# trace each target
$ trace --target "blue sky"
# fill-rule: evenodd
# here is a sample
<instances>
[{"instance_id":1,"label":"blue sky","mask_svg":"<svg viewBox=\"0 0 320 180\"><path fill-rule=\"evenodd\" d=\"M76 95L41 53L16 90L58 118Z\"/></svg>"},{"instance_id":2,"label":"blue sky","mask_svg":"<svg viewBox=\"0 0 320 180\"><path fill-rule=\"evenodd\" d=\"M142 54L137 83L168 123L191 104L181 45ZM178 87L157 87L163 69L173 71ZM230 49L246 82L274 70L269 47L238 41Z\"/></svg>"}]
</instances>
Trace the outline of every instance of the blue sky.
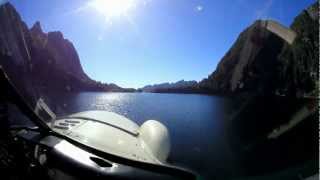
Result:
<instances>
[{"instance_id":1,"label":"blue sky","mask_svg":"<svg viewBox=\"0 0 320 180\"><path fill-rule=\"evenodd\" d=\"M92 78L99 81L110 83L115 83L123 87L132 87L137 88L145 85L166 82L174 82L180 80L201 80L214 71L219 61L232 45L241 31L258 19L274 19L287 26L291 24L295 16L305 8L315 2L315 0L207 0L131 0L135 5L123 15L110 17L93 7L88 5L92 0L11 0L29 27L33 25L35 21L40 21L45 32L60 30L67 39L71 40L76 48L80 57L81 63L86 73Z\"/></svg>"}]
</instances>

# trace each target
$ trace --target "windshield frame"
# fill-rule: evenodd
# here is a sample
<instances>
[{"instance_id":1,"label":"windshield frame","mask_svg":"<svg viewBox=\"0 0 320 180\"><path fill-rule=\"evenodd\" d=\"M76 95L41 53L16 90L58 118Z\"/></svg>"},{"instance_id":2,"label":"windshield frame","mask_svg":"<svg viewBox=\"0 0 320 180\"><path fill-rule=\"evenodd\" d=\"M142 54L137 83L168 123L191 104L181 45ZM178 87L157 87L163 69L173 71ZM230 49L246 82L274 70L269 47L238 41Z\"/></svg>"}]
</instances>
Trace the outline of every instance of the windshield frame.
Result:
<instances>
[{"instance_id":1,"label":"windshield frame","mask_svg":"<svg viewBox=\"0 0 320 180\"><path fill-rule=\"evenodd\" d=\"M38 126L40 131L48 133L51 131L51 128L46 124L44 119L43 119L34 112L31 107L26 101L18 90L14 85L6 73L1 65L0 66L0 83L5 87L2 89L6 92L1 92L5 98L5 101L14 103L25 115L27 115L30 120L37 126Z\"/></svg>"}]
</instances>

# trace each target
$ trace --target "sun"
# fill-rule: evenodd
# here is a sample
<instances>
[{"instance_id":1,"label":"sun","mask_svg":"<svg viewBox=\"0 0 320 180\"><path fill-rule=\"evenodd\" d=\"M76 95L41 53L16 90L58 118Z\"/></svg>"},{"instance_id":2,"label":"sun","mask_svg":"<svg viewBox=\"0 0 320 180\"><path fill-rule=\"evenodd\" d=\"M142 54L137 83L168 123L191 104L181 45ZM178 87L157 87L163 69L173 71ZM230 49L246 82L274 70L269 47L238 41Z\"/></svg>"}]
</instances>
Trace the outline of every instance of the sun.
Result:
<instances>
[{"instance_id":1,"label":"sun","mask_svg":"<svg viewBox=\"0 0 320 180\"><path fill-rule=\"evenodd\" d=\"M105 16L105 18L110 20L110 19L114 17L127 16L130 10L131 11L136 5L136 0L93 0L89 2L89 5L95 9L100 13Z\"/></svg>"}]
</instances>

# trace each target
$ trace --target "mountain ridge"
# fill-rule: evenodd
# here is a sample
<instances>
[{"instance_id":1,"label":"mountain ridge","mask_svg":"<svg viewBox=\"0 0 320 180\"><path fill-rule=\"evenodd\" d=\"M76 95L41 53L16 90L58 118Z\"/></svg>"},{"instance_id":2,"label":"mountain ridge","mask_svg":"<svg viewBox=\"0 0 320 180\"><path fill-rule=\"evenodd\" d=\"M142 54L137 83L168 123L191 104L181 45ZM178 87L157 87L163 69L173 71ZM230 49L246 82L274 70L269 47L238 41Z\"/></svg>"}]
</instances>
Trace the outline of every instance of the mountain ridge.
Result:
<instances>
[{"instance_id":1,"label":"mountain ridge","mask_svg":"<svg viewBox=\"0 0 320 180\"><path fill-rule=\"evenodd\" d=\"M32 87L37 86L40 94L46 94L52 92L67 92L90 91L113 91L122 92L133 91L133 89L128 89L122 88L114 84L108 84L95 81L88 77L86 73L83 71L77 51L70 40L64 38L62 32L56 31L46 33L42 29L40 22L38 21L29 29L13 6L8 2L0 6L0 65L2 65L9 75L9 77L21 88L25 88L21 91L35 91Z\"/></svg>"},{"instance_id":2,"label":"mountain ridge","mask_svg":"<svg viewBox=\"0 0 320 180\"><path fill-rule=\"evenodd\" d=\"M164 83L149 85L145 86L142 88L138 89L138 91L147 92L159 93L162 92L173 92L171 93L178 92L184 93L193 92L193 89L197 87L198 82L196 81L189 81L181 80L176 82L170 83Z\"/></svg>"}]
</instances>

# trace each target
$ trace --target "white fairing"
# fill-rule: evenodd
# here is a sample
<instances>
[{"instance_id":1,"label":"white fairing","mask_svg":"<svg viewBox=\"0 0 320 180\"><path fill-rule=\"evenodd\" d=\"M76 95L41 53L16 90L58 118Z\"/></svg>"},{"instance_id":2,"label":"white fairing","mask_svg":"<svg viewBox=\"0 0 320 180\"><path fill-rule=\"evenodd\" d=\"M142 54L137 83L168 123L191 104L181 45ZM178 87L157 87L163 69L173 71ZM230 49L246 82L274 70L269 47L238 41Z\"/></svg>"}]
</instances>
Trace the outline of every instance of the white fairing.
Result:
<instances>
[{"instance_id":1,"label":"white fairing","mask_svg":"<svg viewBox=\"0 0 320 180\"><path fill-rule=\"evenodd\" d=\"M164 162L167 160L170 150L170 140L169 133L167 129L164 125L157 121L153 120L149 120L142 124L142 125L139 130L139 138L142 139L145 144L151 152L159 161Z\"/></svg>"},{"instance_id":2,"label":"white fairing","mask_svg":"<svg viewBox=\"0 0 320 180\"><path fill-rule=\"evenodd\" d=\"M111 112L101 111L87 111L71 115L64 119L55 120L52 127L55 131L63 134L74 140L96 149L122 157L139 161L157 164L165 164L170 150L170 143L169 134L167 128L159 122L152 120L147 121L140 127L132 121L120 115Z\"/></svg>"}]
</instances>

